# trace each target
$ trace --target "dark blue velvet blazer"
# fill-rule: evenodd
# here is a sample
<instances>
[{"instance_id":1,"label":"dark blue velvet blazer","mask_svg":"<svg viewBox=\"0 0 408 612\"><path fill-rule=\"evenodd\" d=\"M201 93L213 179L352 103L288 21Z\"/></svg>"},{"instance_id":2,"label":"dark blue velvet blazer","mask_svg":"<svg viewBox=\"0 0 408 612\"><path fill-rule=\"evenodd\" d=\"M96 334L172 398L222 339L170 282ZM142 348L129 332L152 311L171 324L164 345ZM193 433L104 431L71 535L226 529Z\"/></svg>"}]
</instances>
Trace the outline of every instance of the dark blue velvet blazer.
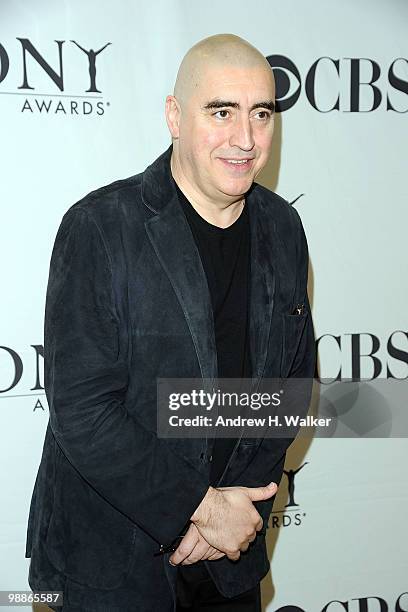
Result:
<instances>
[{"instance_id":1,"label":"dark blue velvet blazer","mask_svg":"<svg viewBox=\"0 0 408 612\"><path fill-rule=\"evenodd\" d=\"M208 490L210 464L207 439L163 439L156 436L156 381L157 377L216 378L217 360L210 295L200 257L177 197L170 171L171 146L142 173L95 190L69 208L62 218L52 252L46 298L44 337L45 389L50 411L41 460L32 496L27 532L26 557L30 557L29 583L33 589L63 590L64 576L95 589L115 589L132 573L141 599L133 604L137 610L174 610L176 569L168 565L169 554L155 556L160 544L169 545L181 531ZM315 339L307 292L308 248L298 212L275 193L255 183L246 197L251 219L250 348L255 381L277 377L313 377L315 366ZM280 480L289 439L246 438L243 430L219 485L258 486ZM264 537L274 499L255 504L264 521L264 528L237 562L225 558L205 562L220 591L229 598L253 587L270 569ZM306 305L303 314L292 314L298 303Z\"/></svg>"}]
</instances>

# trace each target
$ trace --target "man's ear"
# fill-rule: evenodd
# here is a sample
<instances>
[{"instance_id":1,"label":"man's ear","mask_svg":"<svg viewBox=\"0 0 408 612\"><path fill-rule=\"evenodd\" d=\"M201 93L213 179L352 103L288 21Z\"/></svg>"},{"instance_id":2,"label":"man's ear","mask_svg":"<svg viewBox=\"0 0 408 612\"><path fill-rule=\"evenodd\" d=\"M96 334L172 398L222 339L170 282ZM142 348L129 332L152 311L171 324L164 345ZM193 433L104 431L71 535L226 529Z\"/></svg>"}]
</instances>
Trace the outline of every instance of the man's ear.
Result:
<instances>
[{"instance_id":1,"label":"man's ear","mask_svg":"<svg viewBox=\"0 0 408 612\"><path fill-rule=\"evenodd\" d=\"M172 138L179 138L179 125L181 110L180 106L176 98L172 95L168 95L166 98L165 109L166 120L169 130L171 134Z\"/></svg>"}]
</instances>

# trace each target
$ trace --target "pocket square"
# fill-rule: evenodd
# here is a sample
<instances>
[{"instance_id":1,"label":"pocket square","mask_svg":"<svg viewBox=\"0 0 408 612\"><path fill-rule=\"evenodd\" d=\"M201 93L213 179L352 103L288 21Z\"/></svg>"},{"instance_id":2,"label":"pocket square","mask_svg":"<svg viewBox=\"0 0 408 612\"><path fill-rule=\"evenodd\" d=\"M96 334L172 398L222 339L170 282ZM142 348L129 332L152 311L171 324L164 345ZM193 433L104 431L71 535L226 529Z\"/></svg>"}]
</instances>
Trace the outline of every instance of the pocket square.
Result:
<instances>
[{"instance_id":1,"label":"pocket square","mask_svg":"<svg viewBox=\"0 0 408 612\"><path fill-rule=\"evenodd\" d=\"M300 315L304 314L305 310L305 307L303 303L301 304L297 304L292 313L290 314L295 315Z\"/></svg>"}]
</instances>

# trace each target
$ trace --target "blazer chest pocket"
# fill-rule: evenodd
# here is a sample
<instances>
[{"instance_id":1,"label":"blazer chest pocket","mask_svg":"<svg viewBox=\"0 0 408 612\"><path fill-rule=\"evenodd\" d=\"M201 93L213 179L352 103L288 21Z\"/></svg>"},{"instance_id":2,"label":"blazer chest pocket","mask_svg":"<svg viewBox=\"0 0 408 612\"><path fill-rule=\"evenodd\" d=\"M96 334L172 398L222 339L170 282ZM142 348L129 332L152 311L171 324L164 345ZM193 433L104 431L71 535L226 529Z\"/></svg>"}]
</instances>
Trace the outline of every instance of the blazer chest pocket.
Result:
<instances>
[{"instance_id":1,"label":"blazer chest pocket","mask_svg":"<svg viewBox=\"0 0 408 612\"><path fill-rule=\"evenodd\" d=\"M293 362L297 352L308 314L307 311L298 314L282 313L282 343L281 366L281 376L284 378L289 375Z\"/></svg>"}]
</instances>

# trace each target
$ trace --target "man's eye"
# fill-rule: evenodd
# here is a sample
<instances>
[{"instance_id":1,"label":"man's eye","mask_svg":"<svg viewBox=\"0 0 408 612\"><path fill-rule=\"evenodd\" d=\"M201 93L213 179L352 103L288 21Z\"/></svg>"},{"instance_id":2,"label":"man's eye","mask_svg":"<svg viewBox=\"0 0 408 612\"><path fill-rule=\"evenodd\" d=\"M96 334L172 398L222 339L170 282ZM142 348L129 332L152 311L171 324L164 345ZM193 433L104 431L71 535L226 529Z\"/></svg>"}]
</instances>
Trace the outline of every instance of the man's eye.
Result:
<instances>
[{"instance_id":1,"label":"man's eye","mask_svg":"<svg viewBox=\"0 0 408 612\"><path fill-rule=\"evenodd\" d=\"M225 110L220 110L214 113L214 116L221 115L219 114L224 113L224 114L225 115L218 118L224 119L228 115L229 111L224 109Z\"/></svg>"},{"instance_id":2,"label":"man's eye","mask_svg":"<svg viewBox=\"0 0 408 612\"><path fill-rule=\"evenodd\" d=\"M260 111L256 114L261 117L259 118L262 120L267 120L271 116L269 112L265 111Z\"/></svg>"}]
</instances>

